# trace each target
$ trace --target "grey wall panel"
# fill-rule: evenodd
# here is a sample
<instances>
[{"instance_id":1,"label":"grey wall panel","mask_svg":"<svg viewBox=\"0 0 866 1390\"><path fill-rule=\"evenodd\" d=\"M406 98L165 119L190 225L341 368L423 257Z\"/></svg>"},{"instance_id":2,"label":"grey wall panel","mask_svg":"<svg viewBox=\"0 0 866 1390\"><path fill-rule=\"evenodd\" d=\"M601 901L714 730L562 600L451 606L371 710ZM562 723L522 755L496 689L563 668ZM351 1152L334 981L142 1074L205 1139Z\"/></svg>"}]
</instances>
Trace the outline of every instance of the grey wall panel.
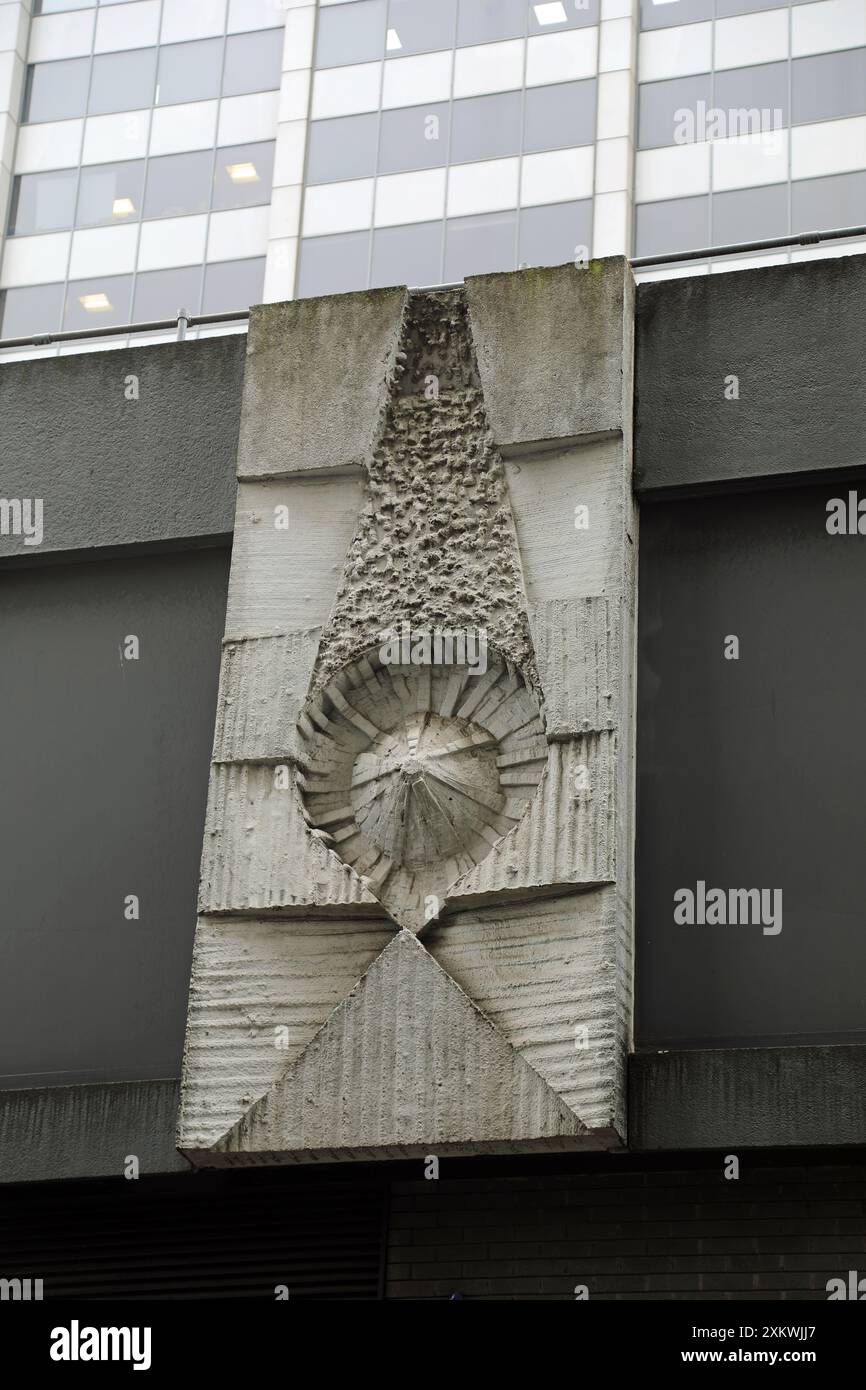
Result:
<instances>
[{"instance_id":1,"label":"grey wall panel","mask_svg":"<svg viewBox=\"0 0 866 1390\"><path fill-rule=\"evenodd\" d=\"M866 1041L866 936L863 919L863 788L866 775L866 649L862 640L866 563L866 537L827 535L826 502L840 492L836 484L645 505L642 509L639 613L636 1044L640 1048ZM762 925L676 924L674 895L680 887L697 891L698 880L709 888L782 889L782 931L766 935ZM725 638L739 637L739 660L724 659Z\"/></svg>"},{"instance_id":2,"label":"grey wall panel","mask_svg":"<svg viewBox=\"0 0 866 1390\"><path fill-rule=\"evenodd\" d=\"M214 337L193 342L78 354L43 360L7 363L0 366L0 498L43 500L43 537L41 545L26 545L22 535L0 534L0 557L20 554L31 558L50 552L231 533L233 527L237 444L246 334Z\"/></svg>"},{"instance_id":3,"label":"grey wall panel","mask_svg":"<svg viewBox=\"0 0 866 1390\"><path fill-rule=\"evenodd\" d=\"M836 259L647 283L638 286L636 340L635 467L638 492L866 465L866 260L858 255ZM738 377L739 399L725 399L726 377Z\"/></svg>"},{"instance_id":4,"label":"grey wall panel","mask_svg":"<svg viewBox=\"0 0 866 1390\"><path fill-rule=\"evenodd\" d=\"M179 1075L228 572L228 549L8 570L0 583L0 729L3 738L0 789L0 1088L153 1078ZM139 638L139 660L124 660L121 648L130 634ZM139 920L126 920L125 899L131 894L140 898Z\"/></svg>"}]
</instances>

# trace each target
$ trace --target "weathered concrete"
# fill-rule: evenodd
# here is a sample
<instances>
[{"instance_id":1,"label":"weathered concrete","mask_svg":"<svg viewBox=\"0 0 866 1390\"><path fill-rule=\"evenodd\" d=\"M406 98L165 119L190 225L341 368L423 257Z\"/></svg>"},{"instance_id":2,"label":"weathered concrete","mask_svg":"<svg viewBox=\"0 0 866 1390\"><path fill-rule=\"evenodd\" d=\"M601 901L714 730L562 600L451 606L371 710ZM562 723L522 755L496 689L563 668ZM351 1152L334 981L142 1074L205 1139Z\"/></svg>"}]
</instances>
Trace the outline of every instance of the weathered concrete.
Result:
<instances>
[{"instance_id":1,"label":"weathered concrete","mask_svg":"<svg viewBox=\"0 0 866 1390\"><path fill-rule=\"evenodd\" d=\"M296 757L298 749L297 719L307 695L321 629L314 628L277 637L252 639L225 643L223 650L213 754L215 762L237 762Z\"/></svg>"},{"instance_id":2,"label":"weathered concrete","mask_svg":"<svg viewBox=\"0 0 866 1390\"><path fill-rule=\"evenodd\" d=\"M635 486L642 493L863 466L866 458L866 258L854 255L820 261L644 284L639 287L636 380ZM726 379L737 377L739 399L725 399Z\"/></svg>"},{"instance_id":3,"label":"weathered concrete","mask_svg":"<svg viewBox=\"0 0 866 1390\"><path fill-rule=\"evenodd\" d=\"M361 477L340 475L315 481L283 480L239 483L226 623L226 639L273 636L324 625L330 613L348 548L356 526L363 493Z\"/></svg>"},{"instance_id":4,"label":"weathered concrete","mask_svg":"<svg viewBox=\"0 0 866 1390\"><path fill-rule=\"evenodd\" d=\"M630 1147L644 1150L703 1148L732 1150L777 1146L863 1145L866 1140L866 1045L820 1047L726 1048L635 1054L629 1060Z\"/></svg>"},{"instance_id":5,"label":"weathered concrete","mask_svg":"<svg viewBox=\"0 0 866 1390\"><path fill-rule=\"evenodd\" d=\"M368 465L380 434L389 381L394 370L400 326L406 300L405 289L386 289L257 306L251 312L238 462L239 478L264 478ZM275 399L281 402L280 410L273 409Z\"/></svg>"},{"instance_id":6,"label":"weathered concrete","mask_svg":"<svg viewBox=\"0 0 866 1390\"><path fill-rule=\"evenodd\" d=\"M220 1154L313 1157L325 1150L329 1157L388 1156L428 1145L428 1150L547 1139L578 1139L586 1131L581 1123L408 931L395 937L283 1077L215 1147Z\"/></svg>"},{"instance_id":7,"label":"weathered concrete","mask_svg":"<svg viewBox=\"0 0 866 1390\"><path fill-rule=\"evenodd\" d=\"M185 1065L193 1081L185 1088L179 1134L184 1147L205 1148L219 1140L286 1071L359 978L394 936L394 927L381 921L306 919L297 920L200 919L197 929L195 963L191 985Z\"/></svg>"},{"instance_id":8,"label":"weathered concrete","mask_svg":"<svg viewBox=\"0 0 866 1390\"><path fill-rule=\"evenodd\" d=\"M494 440L501 451L510 452L529 447L534 451L546 443L562 445L579 437L621 432L630 425L634 303L634 281L623 257L595 260L580 269L571 265L467 278L466 292L484 395Z\"/></svg>"},{"instance_id":9,"label":"weathered concrete","mask_svg":"<svg viewBox=\"0 0 866 1390\"><path fill-rule=\"evenodd\" d=\"M615 967L617 907L615 889L607 888L566 899L533 900L531 913L523 906L509 904L456 914L430 927L423 940L433 956L499 1028L503 1035L596 1135L596 1141L616 1143L625 1055L616 1006L619 984Z\"/></svg>"},{"instance_id":10,"label":"weathered concrete","mask_svg":"<svg viewBox=\"0 0 866 1390\"><path fill-rule=\"evenodd\" d=\"M187 1162L175 1151L174 1134L180 1082L172 1079L69 1086L0 1092L0 1183L34 1182L93 1177L123 1177L128 1157L137 1157L141 1176L189 1170Z\"/></svg>"},{"instance_id":11,"label":"weathered concrete","mask_svg":"<svg viewBox=\"0 0 866 1390\"><path fill-rule=\"evenodd\" d=\"M543 697L546 729L549 738L567 738L588 730L599 730L614 727L618 717L617 698L621 683L621 599L616 597L589 596L582 598L551 599L530 607L530 622Z\"/></svg>"},{"instance_id":12,"label":"weathered concrete","mask_svg":"<svg viewBox=\"0 0 866 1390\"><path fill-rule=\"evenodd\" d=\"M0 437L3 441L1 494L4 499L43 499L43 533L41 545L25 545L23 536L0 535L0 557L22 555L30 562L47 553L144 542L153 543L231 534L233 523L236 460L245 341L244 335L229 335L197 341L0 364Z\"/></svg>"}]
</instances>

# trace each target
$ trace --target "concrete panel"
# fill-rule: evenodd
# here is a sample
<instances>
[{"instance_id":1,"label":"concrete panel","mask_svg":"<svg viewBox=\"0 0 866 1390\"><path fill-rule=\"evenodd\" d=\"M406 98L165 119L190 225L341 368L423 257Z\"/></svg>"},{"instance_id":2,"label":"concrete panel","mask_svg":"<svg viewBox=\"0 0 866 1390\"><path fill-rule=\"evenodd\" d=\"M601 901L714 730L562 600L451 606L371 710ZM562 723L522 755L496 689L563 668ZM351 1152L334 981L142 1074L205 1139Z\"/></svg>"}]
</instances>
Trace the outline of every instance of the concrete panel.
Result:
<instances>
[{"instance_id":1,"label":"concrete panel","mask_svg":"<svg viewBox=\"0 0 866 1390\"><path fill-rule=\"evenodd\" d=\"M622 1102L618 1094L625 1053L617 1030L615 953L616 895L610 888L561 899L458 913L433 927L423 938L431 954L470 996L510 1042L586 1125L615 1142L615 1130L622 1127Z\"/></svg>"},{"instance_id":2,"label":"concrete panel","mask_svg":"<svg viewBox=\"0 0 866 1390\"><path fill-rule=\"evenodd\" d=\"M799 264L642 284L638 290L637 325L635 466L637 491L648 492L862 466L866 460L866 262L857 255ZM738 399L725 399L726 378L737 376Z\"/></svg>"},{"instance_id":3,"label":"concrete panel","mask_svg":"<svg viewBox=\"0 0 866 1390\"><path fill-rule=\"evenodd\" d=\"M506 463L506 476L514 514L529 605L588 596L614 595L623 590L623 536L631 525L630 479L624 463L622 441L612 440L577 447L558 454L523 458Z\"/></svg>"},{"instance_id":4,"label":"concrete panel","mask_svg":"<svg viewBox=\"0 0 866 1390\"><path fill-rule=\"evenodd\" d=\"M618 704L621 688L622 664L621 601L614 597L589 597L581 599L553 599L530 608L530 623L544 705L545 727L549 739L565 738L589 730L599 730L614 727L619 714Z\"/></svg>"},{"instance_id":5,"label":"concrete panel","mask_svg":"<svg viewBox=\"0 0 866 1390\"><path fill-rule=\"evenodd\" d=\"M279 774L287 783L276 784L275 767L263 764L214 764L212 768L202 855L199 907L202 913L318 909L331 913L353 908L369 914L380 906L350 866L343 863L307 825L296 786L293 768Z\"/></svg>"},{"instance_id":6,"label":"concrete panel","mask_svg":"<svg viewBox=\"0 0 866 1390\"><path fill-rule=\"evenodd\" d=\"M468 278L466 291L480 374L493 437L501 451L510 452L543 442L564 443L577 438L630 430L634 284L630 269L623 257L610 257L577 269L573 264Z\"/></svg>"},{"instance_id":7,"label":"concrete panel","mask_svg":"<svg viewBox=\"0 0 866 1390\"><path fill-rule=\"evenodd\" d=\"M408 931L399 932L284 1076L216 1148L221 1154L351 1156L365 1152L381 1156L418 1146L499 1145L516 1141L577 1139L586 1129L526 1061L514 1051L490 1022Z\"/></svg>"},{"instance_id":8,"label":"concrete panel","mask_svg":"<svg viewBox=\"0 0 866 1390\"><path fill-rule=\"evenodd\" d=\"M197 341L0 364L0 436L3 440L3 499L42 499L43 537L40 545L26 545L24 535L0 535L0 556L23 555L30 560L49 552L230 534L233 526L236 459L245 340L240 334Z\"/></svg>"},{"instance_id":9,"label":"concrete panel","mask_svg":"<svg viewBox=\"0 0 866 1390\"><path fill-rule=\"evenodd\" d=\"M363 482L360 476L336 476L318 481L283 480L239 483L225 635L230 639L273 636L324 625L331 612L349 545L354 534L363 496ZM288 515L288 527L281 525Z\"/></svg>"},{"instance_id":10,"label":"concrete panel","mask_svg":"<svg viewBox=\"0 0 866 1390\"><path fill-rule=\"evenodd\" d=\"M185 1090L178 1140L180 1147L205 1147L221 1138L246 1110L277 1081L395 934L393 927L380 921L201 919L197 928L194 972L191 984L186 1060L192 1079Z\"/></svg>"},{"instance_id":11,"label":"concrete panel","mask_svg":"<svg viewBox=\"0 0 866 1390\"><path fill-rule=\"evenodd\" d=\"M381 431L387 392L394 368L406 290L384 289L359 293L255 306L251 311L238 466L239 478L262 478L368 465Z\"/></svg>"},{"instance_id":12,"label":"concrete panel","mask_svg":"<svg viewBox=\"0 0 866 1390\"><path fill-rule=\"evenodd\" d=\"M226 643L223 648L213 757L216 762L269 760L296 756L298 749L296 721L307 695L321 629L315 628L278 637Z\"/></svg>"},{"instance_id":13,"label":"concrete panel","mask_svg":"<svg viewBox=\"0 0 866 1390\"><path fill-rule=\"evenodd\" d=\"M606 731L550 745L545 774L528 809L516 827L503 837L483 860L448 889L446 910L517 896L534 896L533 890L549 890L570 885L593 885L614 879L616 854L615 834L616 818L615 778L616 760L616 735Z\"/></svg>"}]
</instances>

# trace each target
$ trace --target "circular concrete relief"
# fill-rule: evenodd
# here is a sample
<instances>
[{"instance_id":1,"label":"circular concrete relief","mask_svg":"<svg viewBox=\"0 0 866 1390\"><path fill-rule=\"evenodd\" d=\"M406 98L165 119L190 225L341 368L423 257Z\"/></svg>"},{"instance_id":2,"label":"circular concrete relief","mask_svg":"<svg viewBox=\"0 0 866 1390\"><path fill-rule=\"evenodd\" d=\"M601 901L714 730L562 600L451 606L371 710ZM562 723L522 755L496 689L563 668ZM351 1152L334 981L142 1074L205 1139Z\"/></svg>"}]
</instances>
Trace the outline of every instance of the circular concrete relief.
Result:
<instances>
[{"instance_id":1,"label":"circular concrete relief","mask_svg":"<svg viewBox=\"0 0 866 1390\"><path fill-rule=\"evenodd\" d=\"M419 663L383 660L381 648L348 665L307 705L298 722L302 745L300 787L308 823L363 880L397 921L415 930L431 917L430 904L443 901L449 885L470 871L519 820L535 791L547 762L547 744L535 699L518 670L488 648L484 660Z\"/></svg>"}]
</instances>

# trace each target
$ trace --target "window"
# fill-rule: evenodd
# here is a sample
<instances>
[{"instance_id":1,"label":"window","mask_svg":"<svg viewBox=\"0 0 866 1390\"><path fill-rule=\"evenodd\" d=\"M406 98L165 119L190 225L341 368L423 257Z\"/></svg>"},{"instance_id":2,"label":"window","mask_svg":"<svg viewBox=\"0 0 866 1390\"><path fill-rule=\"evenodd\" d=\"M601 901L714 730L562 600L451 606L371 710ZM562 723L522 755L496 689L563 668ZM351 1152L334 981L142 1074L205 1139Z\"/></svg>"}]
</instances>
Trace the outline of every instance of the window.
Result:
<instances>
[{"instance_id":1,"label":"window","mask_svg":"<svg viewBox=\"0 0 866 1390\"><path fill-rule=\"evenodd\" d=\"M36 0L34 8L34 15L40 15L51 14L66 11L78 10L95 7L97 0ZM103 0L104 4L108 0Z\"/></svg>"},{"instance_id":2,"label":"window","mask_svg":"<svg viewBox=\"0 0 866 1390\"><path fill-rule=\"evenodd\" d=\"M447 224L444 283L456 283L466 276L515 269L515 238L516 214L513 210L497 213L450 219Z\"/></svg>"},{"instance_id":3,"label":"window","mask_svg":"<svg viewBox=\"0 0 866 1390\"><path fill-rule=\"evenodd\" d=\"M156 65L156 49L140 49L123 52L96 55L93 60L93 67L88 108L90 114L106 114L149 107L153 102Z\"/></svg>"},{"instance_id":4,"label":"window","mask_svg":"<svg viewBox=\"0 0 866 1390\"><path fill-rule=\"evenodd\" d=\"M441 221L382 228L374 231L371 288L394 285L425 286L440 283L443 242L443 225Z\"/></svg>"},{"instance_id":5,"label":"window","mask_svg":"<svg viewBox=\"0 0 866 1390\"><path fill-rule=\"evenodd\" d=\"M157 105L170 105L219 97L223 55L223 38L212 38L194 42L165 46L160 49L156 98Z\"/></svg>"},{"instance_id":6,"label":"window","mask_svg":"<svg viewBox=\"0 0 866 1390\"><path fill-rule=\"evenodd\" d=\"M2 294L2 337L7 338L21 337L32 334L59 331L62 311L64 292L63 283L9 289Z\"/></svg>"},{"instance_id":7,"label":"window","mask_svg":"<svg viewBox=\"0 0 866 1390\"><path fill-rule=\"evenodd\" d=\"M367 177L376 173L378 116L375 112L361 115L341 117L311 122L309 127L307 183L335 182L355 177Z\"/></svg>"},{"instance_id":8,"label":"window","mask_svg":"<svg viewBox=\"0 0 866 1390\"><path fill-rule=\"evenodd\" d=\"M68 283L63 326L65 330L94 329L129 323L132 275L125 275L75 281Z\"/></svg>"},{"instance_id":9,"label":"window","mask_svg":"<svg viewBox=\"0 0 866 1390\"><path fill-rule=\"evenodd\" d=\"M144 211L144 218L171 217L206 212L210 204L213 151L199 151L150 159L148 166Z\"/></svg>"},{"instance_id":10,"label":"window","mask_svg":"<svg viewBox=\"0 0 866 1390\"><path fill-rule=\"evenodd\" d=\"M450 111L448 102L383 111L381 117L379 152L379 173L386 174L440 166L447 162Z\"/></svg>"},{"instance_id":11,"label":"window","mask_svg":"<svg viewBox=\"0 0 866 1390\"><path fill-rule=\"evenodd\" d=\"M68 119L83 116L86 110L90 63L88 57L70 60L29 65L27 72L22 121L33 123Z\"/></svg>"},{"instance_id":12,"label":"window","mask_svg":"<svg viewBox=\"0 0 866 1390\"><path fill-rule=\"evenodd\" d=\"M212 207L216 210L229 210L270 202L275 148L275 141L245 145L221 147L217 150L214 174Z\"/></svg>"},{"instance_id":13,"label":"window","mask_svg":"<svg viewBox=\"0 0 866 1390\"><path fill-rule=\"evenodd\" d=\"M455 32L456 0L438 0L432 4L427 0L390 0L386 41L386 57L394 57L449 48L453 47Z\"/></svg>"},{"instance_id":14,"label":"window","mask_svg":"<svg viewBox=\"0 0 866 1390\"><path fill-rule=\"evenodd\" d=\"M283 30L274 29L230 36L226 40L225 63L223 78L223 96L239 95L280 88L283 39Z\"/></svg>"},{"instance_id":15,"label":"window","mask_svg":"<svg viewBox=\"0 0 866 1390\"><path fill-rule=\"evenodd\" d=\"M247 309L252 304L261 302L264 282L265 262L264 256L250 259L207 264L202 312L209 313Z\"/></svg>"},{"instance_id":16,"label":"window","mask_svg":"<svg viewBox=\"0 0 866 1390\"><path fill-rule=\"evenodd\" d=\"M174 318L183 307L190 315L198 312L201 293L202 270L200 266L162 270L138 274L136 281L132 322L143 322Z\"/></svg>"},{"instance_id":17,"label":"window","mask_svg":"<svg viewBox=\"0 0 866 1390\"><path fill-rule=\"evenodd\" d=\"M370 231L362 231L303 239L301 246L298 279L298 297L304 297L345 292L367 288L370 250Z\"/></svg>"},{"instance_id":18,"label":"window","mask_svg":"<svg viewBox=\"0 0 866 1390\"><path fill-rule=\"evenodd\" d=\"M520 150L522 93L516 91L458 100L454 103L453 116L451 157L453 162L470 162L517 154Z\"/></svg>"},{"instance_id":19,"label":"window","mask_svg":"<svg viewBox=\"0 0 866 1390\"><path fill-rule=\"evenodd\" d=\"M386 0L357 0L353 3L319 10L315 65L320 68L374 61L384 56L386 35ZM437 0L430 8L436 8L442 1Z\"/></svg>"},{"instance_id":20,"label":"window","mask_svg":"<svg viewBox=\"0 0 866 1390\"><path fill-rule=\"evenodd\" d=\"M76 221L76 226L85 227L105 225L120 225L140 219L142 211L142 194L144 174L144 160L136 160L119 163L83 166L81 170Z\"/></svg>"},{"instance_id":21,"label":"window","mask_svg":"<svg viewBox=\"0 0 866 1390\"><path fill-rule=\"evenodd\" d=\"M72 226L75 200L76 169L19 176L14 179L8 230L10 234L31 234L68 229Z\"/></svg>"}]
</instances>

